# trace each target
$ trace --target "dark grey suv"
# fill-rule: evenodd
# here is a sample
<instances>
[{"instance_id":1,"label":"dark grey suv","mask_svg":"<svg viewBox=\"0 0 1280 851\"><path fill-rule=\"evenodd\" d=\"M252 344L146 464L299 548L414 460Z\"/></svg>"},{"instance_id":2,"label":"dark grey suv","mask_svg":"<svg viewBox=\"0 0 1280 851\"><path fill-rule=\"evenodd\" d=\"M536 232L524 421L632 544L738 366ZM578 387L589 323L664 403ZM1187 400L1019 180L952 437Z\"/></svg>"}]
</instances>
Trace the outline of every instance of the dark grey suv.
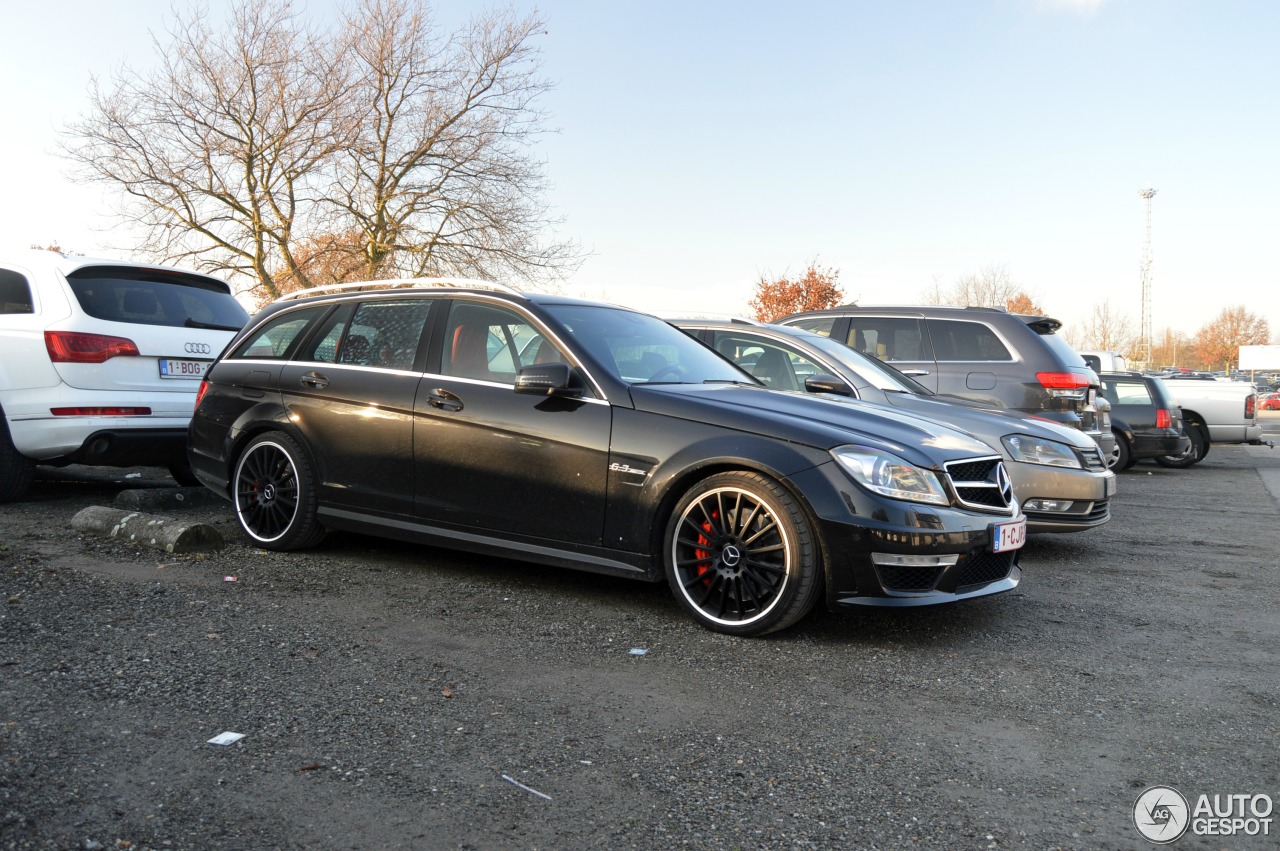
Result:
<instances>
[{"instance_id":1,"label":"dark grey suv","mask_svg":"<svg viewBox=\"0 0 1280 851\"><path fill-rule=\"evenodd\" d=\"M1016 314L993 308L926 306L861 307L851 305L802 313L778 320L778 324L793 326L833 338L896 367L932 391L1041 416L1085 431L1097 441L1106 457L1114 448L1112 434L1100 428L1096 401L1100 389L1098 377L1067 342L1055 334L1062 324L1054 318Z\"/></svg>"}]
</instances>

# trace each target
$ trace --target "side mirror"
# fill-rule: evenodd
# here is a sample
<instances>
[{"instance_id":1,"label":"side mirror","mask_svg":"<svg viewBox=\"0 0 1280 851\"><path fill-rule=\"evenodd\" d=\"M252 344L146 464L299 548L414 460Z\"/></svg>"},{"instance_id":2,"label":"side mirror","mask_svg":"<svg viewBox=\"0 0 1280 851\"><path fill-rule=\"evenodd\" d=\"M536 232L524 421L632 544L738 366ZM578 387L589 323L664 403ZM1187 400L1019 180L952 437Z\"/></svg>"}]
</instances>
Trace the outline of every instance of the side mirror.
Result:
<instances>
[{"instance_id":1,"label":"side mirror","mask_svg":"<svg viewBox=\"0 0 1280 851\"><path fill-rule=\"evenodd\" d=\"M566 363L534 365L522 368L517 374L514 388L516 393L546 396L556 396L576 398L583 396L583 390L579 387L573 387L574 377L572 368Z\"/></svg>"},{"instance_id":2,"label":"side mirror","mask_svg":"<svg viewBox=\"0 0 1280 851\"><path fill-rule=\"evenodd\" d=\"M829 393L844 396L854 396L853 392L844 381L834 375L826 374L817 374L807 378L804 383L805 391L811 393Z\"/></svg>"}]
</instances>

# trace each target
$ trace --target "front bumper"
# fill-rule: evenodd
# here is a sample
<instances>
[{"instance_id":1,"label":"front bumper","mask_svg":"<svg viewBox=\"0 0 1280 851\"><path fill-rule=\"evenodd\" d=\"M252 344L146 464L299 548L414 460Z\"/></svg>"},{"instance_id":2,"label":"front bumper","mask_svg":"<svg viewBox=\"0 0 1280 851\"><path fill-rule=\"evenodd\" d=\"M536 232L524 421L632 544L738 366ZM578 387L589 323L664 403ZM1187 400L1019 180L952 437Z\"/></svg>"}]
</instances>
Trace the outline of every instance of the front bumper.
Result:
<instances>
[{"instance_id":1,"label":"front bumper","mask_svg":"<svg viewBox=\"0 0 1280 851\"><path fill-rule=\"evenodd\" d=\"M791 478L814 510L825 559L828 608L867 606L905 607L943 604L1000 593L1015 588L1020 580L1019 549L1004 554L991 551L995 524L1018 520L1019 516L920 504L878 497L857 486L834 464L824 464ZM890 564L894 555L907 557L906 562L937 560L937 564Z\"/></svg>"},{"instance_id":2,"label":"front bumper","mask_svg":"<svg viewBox=\"0 0 1280 851\"><path fill-rule=\"evenodd\" d=\"M1051 467L1046 465L1006 461L1016 493L1028 521L1028 533L1082 531L1102 525L1110 519L1109 500L1116 490L1116 477L1113 472Z\"/></svg>"}]
</instances>

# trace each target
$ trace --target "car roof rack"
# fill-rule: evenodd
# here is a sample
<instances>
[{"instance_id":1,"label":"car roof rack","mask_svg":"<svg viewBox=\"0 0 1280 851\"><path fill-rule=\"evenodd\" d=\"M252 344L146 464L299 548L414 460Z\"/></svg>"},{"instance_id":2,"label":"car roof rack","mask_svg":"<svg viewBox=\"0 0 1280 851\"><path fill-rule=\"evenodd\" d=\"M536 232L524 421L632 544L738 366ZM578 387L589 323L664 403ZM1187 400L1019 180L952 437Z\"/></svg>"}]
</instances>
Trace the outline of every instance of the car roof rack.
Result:
<instances>
[{"instance_id":1,"label":"car roof rack","mask_svg":"<svg viewBox=\"0 0 1280 851\"><path fill-rule=\"evenodd\" d=\"M328 284L295 291L277 298L274 302L281 302L334 292L413 288L442 288L481 289L519 296L524 295L519 291L506 285L479 279L422 277L424 278L407 278Z\"/></svg>"}]
</instances>

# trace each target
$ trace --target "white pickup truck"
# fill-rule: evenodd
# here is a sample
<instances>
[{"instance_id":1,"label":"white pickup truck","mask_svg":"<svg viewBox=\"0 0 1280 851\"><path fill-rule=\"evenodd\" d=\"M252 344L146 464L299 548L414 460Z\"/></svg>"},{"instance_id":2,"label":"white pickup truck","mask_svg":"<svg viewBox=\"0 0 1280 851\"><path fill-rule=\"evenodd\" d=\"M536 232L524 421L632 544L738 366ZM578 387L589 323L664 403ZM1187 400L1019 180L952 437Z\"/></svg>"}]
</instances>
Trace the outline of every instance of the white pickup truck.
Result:
<instances>
[{"instance_id":1,"label":"white pickup truck","mask_svg":"<svg viewBox=\"0 0 1280 851\"><path fill-rule=\"evenodd\" d=\"M1181 407L1183 427L1192 442L1191 448L1182 456L1156 459L1164 466L1189 467L1204 457L1213 443L1262 444L1262 428L1257 419L1257 391L1253 384L1237 381L1171 378L1165 375L1165 385L1173 400ZM1121 354L1103 351L1080 351L1081 355L1089 366L1098 372L1120 372L1129 368Z\"/></svg>"}]
</instances>

